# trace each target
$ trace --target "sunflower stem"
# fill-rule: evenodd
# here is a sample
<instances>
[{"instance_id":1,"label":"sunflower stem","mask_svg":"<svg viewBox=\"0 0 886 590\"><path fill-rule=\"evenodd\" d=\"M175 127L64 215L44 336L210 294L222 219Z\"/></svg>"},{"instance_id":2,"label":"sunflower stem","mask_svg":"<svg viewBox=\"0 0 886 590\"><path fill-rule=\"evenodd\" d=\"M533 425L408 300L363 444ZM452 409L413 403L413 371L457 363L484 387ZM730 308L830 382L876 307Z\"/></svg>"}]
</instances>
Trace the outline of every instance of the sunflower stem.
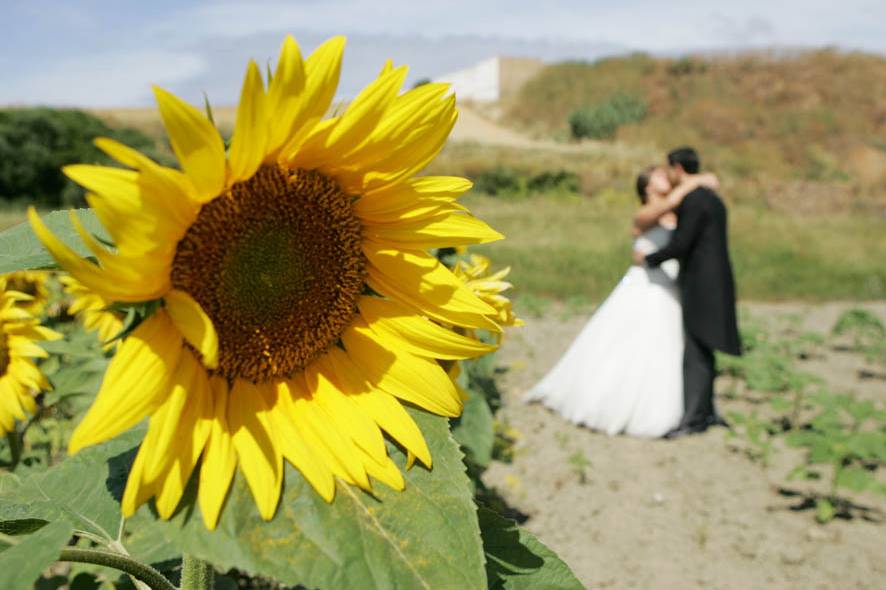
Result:
<instances>
[{"instance_id":1,"label":"sunflower stem","mask_svg":"<svg viewBox=\"0 0 886 590\"><path fill-rule=\"evenodd\" d=\"M121 571L144 583L152 590L176 590L175 586L158 571L150 566L139 562L128 556L101 550L69 547L61 551L58 561L86 563L108 567Z\"/></svg>"},{"instance_id":2,"label":"sunflower stem","mask_svg":"<svg viewBox=\"0 0 886 590\"><path fill-rule=\"evenodd\" d=\"M214 577L215 573L212 565L195 557L187 554L183 556L181 576L181 590L212 590L214 585Z\"/></svg>"},{"instance_id":3,"label":"sunflower stem","mask_svg":"<svg viewBox=\"0 0 886 590\"><path fill-rule=\"evenodd\" d=\"M21 458L22 446L18 430L14 429L7 433L7 439L10 449L10 463L9 470L12 471L16 468Z\"/></svg>"}]
</instances>

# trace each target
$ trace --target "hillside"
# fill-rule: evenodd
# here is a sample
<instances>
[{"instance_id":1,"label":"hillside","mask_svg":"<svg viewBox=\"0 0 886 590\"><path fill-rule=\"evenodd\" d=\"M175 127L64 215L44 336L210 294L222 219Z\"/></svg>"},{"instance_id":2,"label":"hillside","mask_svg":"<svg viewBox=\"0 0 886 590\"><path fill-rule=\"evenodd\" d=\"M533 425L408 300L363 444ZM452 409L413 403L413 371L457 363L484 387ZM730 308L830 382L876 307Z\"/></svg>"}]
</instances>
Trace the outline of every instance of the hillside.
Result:
<instances>
[{"instance_id":1,"label":"hillside","mask_svg":"<svg viewBox=\"0 0 886 590\"><path fill-rule=\"evenodd\" d=\"M597 104L623 92L643 98L649 108L644 121L619 128L615 140L630 144L650 144L660 148L686 143L696 145L716 169L731 177L842 183L851 185L852 192L878 195L886 191L886 58L867 54L823 50L778 56L763 53L728 56L669 59L635 55L592 62L568 62L548 66L527 83L503 109L502 121L510 126L543 137L568 137L568 115L581 106Z\"/></svg>"}]
</instances>

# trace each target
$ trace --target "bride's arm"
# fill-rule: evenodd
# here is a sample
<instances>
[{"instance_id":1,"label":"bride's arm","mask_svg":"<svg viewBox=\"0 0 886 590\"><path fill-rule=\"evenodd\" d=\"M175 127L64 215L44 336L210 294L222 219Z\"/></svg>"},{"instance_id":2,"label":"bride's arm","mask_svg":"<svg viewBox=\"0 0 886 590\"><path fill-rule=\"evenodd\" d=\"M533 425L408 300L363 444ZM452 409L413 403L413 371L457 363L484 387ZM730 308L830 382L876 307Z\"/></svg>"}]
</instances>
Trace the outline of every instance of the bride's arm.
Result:
<instances>
[{"instance_id":1,"label":"bride's arm","mask_svg":"<svg viewBox=\"0 0 886 590\"><path fill-rule=\"evenodd\" d=\"M642 233L656 225L661 216L676 209L682 202L686 195L701 186L715 189L719 187L719 182L715 174L709 173L704 173L692 176L677 186L663 199L648 202L638 210L633 219L635 236Z\"/></svg>"}]
</instances>

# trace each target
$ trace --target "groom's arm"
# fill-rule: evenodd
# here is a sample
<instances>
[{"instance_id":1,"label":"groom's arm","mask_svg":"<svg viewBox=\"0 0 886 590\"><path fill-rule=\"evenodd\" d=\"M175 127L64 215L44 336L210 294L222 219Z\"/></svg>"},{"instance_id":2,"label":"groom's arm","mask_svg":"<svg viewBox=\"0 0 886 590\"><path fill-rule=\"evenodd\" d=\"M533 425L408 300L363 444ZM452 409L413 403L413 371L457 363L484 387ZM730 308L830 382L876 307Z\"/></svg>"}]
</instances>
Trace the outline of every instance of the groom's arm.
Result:
<instances>
[{"instance_id":1,"label":"groom's arm","mask_svg":"<svg viewBox=\"0 0 886 590\"><path fill-rule=\"evenodd\" d=\"M704 210L698 199L703 196L697 193L687 197L682 206L678 220L678 224L670 241L667 245L656 252L650 254L645 257L647 265L654 268L669 259L682 257L689 249L702 229L704 214Z\"/></svg>"}]
</instances>

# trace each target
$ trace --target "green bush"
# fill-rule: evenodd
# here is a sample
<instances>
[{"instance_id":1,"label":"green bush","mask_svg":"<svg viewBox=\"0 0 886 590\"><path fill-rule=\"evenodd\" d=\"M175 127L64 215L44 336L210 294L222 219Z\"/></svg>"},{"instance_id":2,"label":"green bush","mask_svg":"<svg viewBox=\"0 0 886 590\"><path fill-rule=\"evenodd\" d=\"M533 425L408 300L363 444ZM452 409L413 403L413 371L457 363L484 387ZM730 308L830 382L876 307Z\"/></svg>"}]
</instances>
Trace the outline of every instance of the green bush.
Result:
<instances>
[{"instance_id":1,"label":"green bush","mask_svg":"<svg viewBox=\"0 0 886 590\"><path fill-rule=\"evenodd\" d=\"M155 147L154 141L139 131L132 129L112 129L95 116L78 110L39 108L0 110L0 200L10 202L25 202L45 206L75 206L83 203L83 191L61 173L61 166L73 163L95 163L107 164L111 161L91 143L96 136L110 137L151 155Z\"/></svg>"},{"instance_id":2,"label":"green bush","mask_svg":"<svg viewBox=\"0 0 886 590\"><path fill-rule=\"evenodd\" d=\"M525 175L513 169L501 166L480 172L474 179L474 188L478 191L485 193L492 196L496 196L504 194L509 195L523 195L526 191L526 182Z\"/></svg>"},{"instance_id":3,"label":"green bush","mask_svg":"<svg viewBox=\"0 0 886 590\"><path fill-rule=\"evenodd\" d=\"M556 171L545 171L531 178L527 183L527 190L531 193L549 194L554 193L576 194L580 192L580 179L576 173L565 170L558 170Z\"/></svg>"},{"instance_id":4,"label":"green bush","mask_svg":"<svg viewBox=\"0 0 886 590\"><path fill-rule=\"evenodd\" d=\"M595 139L606 139L614 136L619 126L643 120L647 112L647 105L644 99L635 95L620 93L613 96L606 101L592 106L581 107L571 114L568 121L572 137L576 139L590 138Z\"/></svg>"},{"instance_id":5,"label":"green bush","mask_svg":"<svg viewBox=\"0 0 886 590\"><path fill-rule=\"evenodd\" d=\"M480 172L473 177L475 190L493 196L521 196L541 194L576 194L580 192L580 179L576 173L565 170L544 171L534 175L507 167L499 166Z\"/></svg>"}]
</instances>

